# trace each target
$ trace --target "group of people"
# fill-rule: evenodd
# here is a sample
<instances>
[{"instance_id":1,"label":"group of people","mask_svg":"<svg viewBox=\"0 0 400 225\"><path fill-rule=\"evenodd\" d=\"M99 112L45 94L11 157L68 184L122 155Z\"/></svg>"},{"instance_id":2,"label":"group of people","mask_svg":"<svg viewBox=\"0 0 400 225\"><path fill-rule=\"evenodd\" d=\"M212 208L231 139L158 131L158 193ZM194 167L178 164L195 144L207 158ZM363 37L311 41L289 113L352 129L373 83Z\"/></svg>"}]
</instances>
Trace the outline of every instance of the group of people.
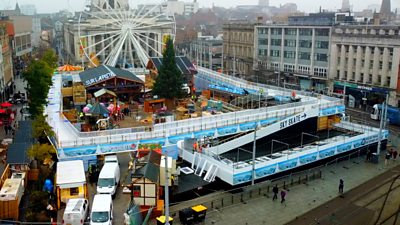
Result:
<instances>
[{"instance_id":1,"label":"group of people","mask_svg":"<svg viewBox=\"0 0 400 225\"><path fill-rule=\"evenodd\" d=\"M286 188L282 188L282 190L280 192L281 200L281 204L285 204L286 207L285 198L287 194L287 190L284 189ZM273 188L272 190L274 194L273 198L272 200L274 201L278 199L279 187L278 189L277 183Z\"/></svg>"}]
</instances>

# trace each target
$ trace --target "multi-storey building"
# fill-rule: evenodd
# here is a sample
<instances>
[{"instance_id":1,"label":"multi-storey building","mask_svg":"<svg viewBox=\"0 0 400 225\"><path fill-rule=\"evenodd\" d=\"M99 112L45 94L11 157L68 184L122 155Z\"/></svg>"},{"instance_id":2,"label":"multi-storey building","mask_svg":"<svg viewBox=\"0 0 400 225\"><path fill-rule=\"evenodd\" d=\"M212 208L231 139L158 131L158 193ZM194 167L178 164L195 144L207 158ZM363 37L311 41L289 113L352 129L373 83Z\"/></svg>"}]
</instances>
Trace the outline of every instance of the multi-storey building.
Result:
<instances>
[{"instance_id":1,"label":"multi-storey building","mask_svg":"<svg viewBox=\"0 0 400 225\"><path fill-rule=\"evenodd\" d=\"M4 18L0 18L0 99L4 101L9 97L12 92L13 86L13 70L12 51L11 44L10 46L11 41L10 41L14 34L14 27L11 21L9 21L7 17L2 17Z\"/></svg>"},{"instance_id":2,"label":"multi-storey building","mask_svg":"<svg viewBox=\"0 0 400 225\"><path fill-rule=\"evenodd\" d=\"M330 68L329 76L333 81L333 87L335 92L340 93L346 92L354 101L355 106L359 106L365 104L371 105L384 100L386 93L389 93L389 104L399 106L398 98L400 95L400 84L398 81L400 73L399 69L400 61L400 26L346 26L334 26L332 30Z\"/></svg>"},{"instance_id":3,"label":"multi-storey building","mask_svg":"<svg viewBox=\"0 0 400 225\"><path fill-rule=\"evenodd\" d=\"M250 23L247 21L231 21L223 25L223 67L224 73L232 74L240 76L249 76L253 74L254 40L254 31L255 23Z\"/></svg>"},{"instance_id":4,"label":"multi-storey building","mask_svg":"<svg viewBox=\"0 0 400 225\"><path fill-rule=\"evenodd\" d=\"M254 65L256 70L264 69L267 71L273 71L277 74L282 75L279 79L278 83L280 86L281 78L285 77L284 82L293 85L299 85L302 90L312 90L320 92L326 92L327 90L330 39L331 26L301 26L279 25L264 25L255 27L255 49L254 56L255 60Z\"/></svg>"},{"instance_id":5,"label":"multi-storey building","mask_svg":"<svg viewBox=\"0 0 400 225\"><path fill-rule=\"evenodd\" d=\"M214 70L220 70L222 67L222 50L223 46L222 39L209 38L205 38L199 37L197 41L190 43L189 50L189 58L193 61L199 66L200 66Z\"/></svg>"}]
</instances>

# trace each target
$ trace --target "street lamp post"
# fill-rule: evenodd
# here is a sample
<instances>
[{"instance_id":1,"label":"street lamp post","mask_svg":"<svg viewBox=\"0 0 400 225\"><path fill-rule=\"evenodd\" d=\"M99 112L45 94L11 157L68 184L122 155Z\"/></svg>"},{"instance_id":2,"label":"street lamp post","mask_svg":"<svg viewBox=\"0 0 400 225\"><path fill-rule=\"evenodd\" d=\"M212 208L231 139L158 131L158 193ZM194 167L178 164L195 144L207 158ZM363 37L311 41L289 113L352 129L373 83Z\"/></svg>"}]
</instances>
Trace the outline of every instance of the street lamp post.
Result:
<instances>
[{"instance_id":1,"label":"street lamp post","mask_svg":"<svg viewBox=\"0 0 400 225\"><path fill-rule=\"evenodd\" d=\"M381 146L382 137L382 133L383 127L386 122L384 120L386 119L387 109L388 94L386 94L386 99L384 103L385 104L382 104L381 112L380 117L380 125L379 129L378 138L377 155L379 155L380 154Z\"/></svg>"},{"instance_id":2,"label":"street lamp post","mask_svg":"<svg viewBox=\"0 0 400 225\"><path fill-rule=\"evenodd\" d=\"M170 225L169 220L169 185L168 168L168 156L166 151L164 159L165 165L165 181L164 179L165 185L165 220L165 225Z\"/></svg>"}]
</instances>

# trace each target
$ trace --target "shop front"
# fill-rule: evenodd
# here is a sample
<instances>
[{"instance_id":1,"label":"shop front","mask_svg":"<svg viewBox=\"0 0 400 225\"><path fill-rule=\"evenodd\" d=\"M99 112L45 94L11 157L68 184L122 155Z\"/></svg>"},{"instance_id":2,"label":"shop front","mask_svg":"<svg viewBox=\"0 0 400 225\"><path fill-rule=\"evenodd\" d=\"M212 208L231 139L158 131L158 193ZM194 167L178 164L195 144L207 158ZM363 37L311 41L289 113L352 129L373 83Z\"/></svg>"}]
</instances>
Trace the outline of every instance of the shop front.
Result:
<instances>
[{"instance_id":1,"label":"shop front","mask_svg":"<svg viewBox=\"0 0 400 225\"><path fill-rule=\"evenodd\" d=\"M323 94L326 93L327 89L326 80L316 79L300 77L299 80L299 82L301 90L310 91Z\"/></svg>"},{"instance_id":2,"label":"shop front","mask_svg":"<svg viewBox=\"0 0 400 225\"><path fill-rule=\"evenodd\" d=\"M346 94L348 97L348 106L356 108L364 108L366 109L373 106L375 104L380 104L385 100L386 96L390 91L390 89L380 88L361 85L350 83L335 81L334 86L333 93L337 95L341 95Z\"/></svg>"}]
</instances>

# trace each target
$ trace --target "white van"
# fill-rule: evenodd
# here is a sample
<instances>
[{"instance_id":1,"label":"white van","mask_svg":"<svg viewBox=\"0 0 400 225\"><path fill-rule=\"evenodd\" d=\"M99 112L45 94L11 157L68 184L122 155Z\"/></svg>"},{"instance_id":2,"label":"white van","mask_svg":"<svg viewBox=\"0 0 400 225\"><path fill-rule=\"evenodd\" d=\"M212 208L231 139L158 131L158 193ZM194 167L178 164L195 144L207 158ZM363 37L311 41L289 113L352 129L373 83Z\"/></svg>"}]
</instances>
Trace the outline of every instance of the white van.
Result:
<instances>
[{"instance_id":1,"label":"white van","mask_svg":"<svg viewBox=\"0 0 400 225\"><path fill-rule=\"evenodd\" d=\"M86 217L87 219L88 209L88 200L83 198L78 198L74 199L69 199L66 205L66 207L63 216L62 224L67 225L79 225L84 224Z\"/></svg>"},{"instance_id":2,"label":"white van","mask_svg":"<svg viewBox=\"0 0 400 225\"><path fill-rule=\"evenodd\" d=\"M90 216L90 225L110 225L112 224L113 216L113 206L112 199L111 195L107 194L102 194L100 195L95 195L92 204L92 208Z\"/></svg>"},{"instance_id":3,"label":"white van","mask_svg":"<svg viewBox=\"0 0 400 225\"><path fill-rule=\"evenodd\" d=\"M97 193L100 194L111 194L114 198L116 194L117 188L119 184L120 180L120 169L118 164L116 163L105 163L103 167L100 172L97 185Z\"/></svg>"},{"instance_id":4,"label":"white van","mask_svg":"<svg viewBox=\"0 0 400 225\"><path fill-rule=\"evenodd\" d=\"M115 163L119 164L118 158L117 155L113 154L111 155L106 155L104 161L104 163Z\"/></svg>"}]
</instances>

